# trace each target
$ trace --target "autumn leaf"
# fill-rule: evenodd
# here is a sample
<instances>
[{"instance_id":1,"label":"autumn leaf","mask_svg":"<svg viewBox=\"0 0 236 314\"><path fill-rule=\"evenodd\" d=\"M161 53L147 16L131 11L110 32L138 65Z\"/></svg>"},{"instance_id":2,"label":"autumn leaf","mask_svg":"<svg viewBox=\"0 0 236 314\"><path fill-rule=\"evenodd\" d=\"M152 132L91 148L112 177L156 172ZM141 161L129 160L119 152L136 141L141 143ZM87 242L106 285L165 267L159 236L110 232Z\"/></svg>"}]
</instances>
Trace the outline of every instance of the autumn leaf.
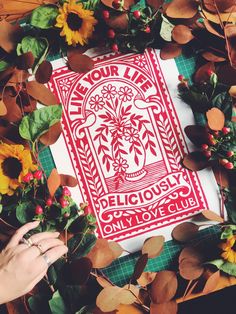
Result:
<instances>
[{"instance_id":1,"label":"autumn leaf","mask_svg":"<svg viewBox=\"0 0 236 314\"><path fill-rule=\"evenodd\" d=\"M154 258L158 256L159 256L163 249L165 238L162 236L155 236L148 239L146 239L143 245L142 250L142 254L148 254L148 258Z\"/></svg>"},{"instance_id":2,"label":"autumn leaf","mask_svg":"<svg viewBox=\"0 0 236 314\"><path fill-rule=\"evenodd\" d=\"M51 197L54 197L54 195L56 191L59 187L61 183L60 175L58 173L56 168L54 168L51 172L51 173L48 178L47 183L49 191Z\"/></svg>"},{"instance_id":3,"label":"autumn leaf","mask_svg":"<svg viewBox=\"0 0 236 314\"><path fill-rule=\"evenodd\" d=\"M156 276L153 282L152 281L151 289L150 294L151 292L151 299L153 303L162 303L170 301L175 295L176 293L178 284L177 279L175 272L171 271L165 271L167 270L163 271L157 272Z\"/></svg>"},{"instance_id":4,"label":"autumn leaf","mask_svg":"<svg viewBox=\"0 0 236 314\"><path fill-rule=\"evenodd\" d=\"M194 237L195 237L199 229L199 227L195 224L191 222L184 222L179 224L175 227L174 228L172 232L172 237L176 240L180 242L186 242L190 240Z\"/></svg>"}]
</instances>

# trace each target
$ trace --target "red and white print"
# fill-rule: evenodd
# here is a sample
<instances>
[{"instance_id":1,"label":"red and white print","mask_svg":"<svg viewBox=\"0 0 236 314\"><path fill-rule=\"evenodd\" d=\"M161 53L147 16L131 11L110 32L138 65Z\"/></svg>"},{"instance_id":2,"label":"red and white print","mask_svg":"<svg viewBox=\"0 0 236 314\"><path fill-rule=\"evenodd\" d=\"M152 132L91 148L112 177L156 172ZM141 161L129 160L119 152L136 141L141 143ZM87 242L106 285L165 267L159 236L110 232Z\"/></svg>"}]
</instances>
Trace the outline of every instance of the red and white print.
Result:
<instances>
[{"instance_id":1,"label":"red and white print","mask_svg":"<svg viewBox=\"0 0 236 314\"><path fill-rule=\"evenodd\" d=\"M117 54L103 55L95 58L95 68L86 74L78 74L70 71L65 65L54 70L50 83L50 88L57 94L58 98L63 105L63 138L57 146L53 148L53 155L59 170L63 170L63 151L79 183L75 194L83 201L87 201L97 218L99 236L113 240L124 240L135 237L140 234L149 233L187 218L209 207L199 175L183 168L180 162L182 157L187 151L187 146L183 135L181 122L173 99L169 93L157 52L151 48L141 55L131 54Z\"/></svg>"}]
</instances>

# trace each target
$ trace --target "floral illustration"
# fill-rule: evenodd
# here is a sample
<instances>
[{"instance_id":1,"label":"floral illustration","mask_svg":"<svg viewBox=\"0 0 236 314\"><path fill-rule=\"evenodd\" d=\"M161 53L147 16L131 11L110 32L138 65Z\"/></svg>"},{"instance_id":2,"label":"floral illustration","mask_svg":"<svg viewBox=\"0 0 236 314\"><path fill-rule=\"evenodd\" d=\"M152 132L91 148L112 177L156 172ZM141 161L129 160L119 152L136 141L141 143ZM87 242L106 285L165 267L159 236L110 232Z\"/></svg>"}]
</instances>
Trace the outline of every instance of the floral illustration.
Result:
<instances>
[{"instance_id":1,"label":"floral illustration","mask_svg":"<svg viewBox=\"0 0 236 314\"><path fill-rule=\"evenodd\" d=\"M144 168L146 152L148 149L152 155L156 156L156 146L153 140L154 136L153 132L148 129L149 121L147 120L140 114L132 113L132 107L135 96L131 88L127 86L121 86L118 88L110 83L103 86L101 92L103 98L97 94L89 99L90 108L97 112L97 111L102 110L101 115L99 112L98 116L102 121L101 125L95 130L96 134L93 141L98 141L98 154L102 157L102 162L106 167L107 172L114 171L114 179L116 190L119 186L120 182L124 182L124 179L131 181L137 180L143 177L146 173Z\"/></svg>"}]
</instances>

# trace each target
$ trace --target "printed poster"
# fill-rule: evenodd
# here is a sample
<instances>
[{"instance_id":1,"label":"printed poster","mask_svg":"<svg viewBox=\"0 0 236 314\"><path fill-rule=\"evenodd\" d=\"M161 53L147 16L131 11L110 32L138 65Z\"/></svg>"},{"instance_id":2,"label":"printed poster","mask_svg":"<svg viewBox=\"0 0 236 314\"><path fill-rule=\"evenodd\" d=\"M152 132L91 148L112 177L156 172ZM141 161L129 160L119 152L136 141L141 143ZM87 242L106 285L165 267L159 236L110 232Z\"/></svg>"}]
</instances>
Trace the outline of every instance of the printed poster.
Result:
<instances>
[{"instance_id":1,"label":"printed poster","mask_svg":"<svg viewBox=\"0 0 236 314\"><path fill-rule=\"evenodd\" d=\"M158 50L150 49L143 54L105 54L94 57L95 63L94 69L84 75L70 71L62 60L54 61L54 71L49 85L63 105L63 134L59 140L51 149L59 173L69 173L77 177L79 187L73 188L73 197L79 203L87 201L93 210L98 222L98 233L99 237L122 242L123 246L132 251L139 249L146 237L161 234L168 240L175 224L190 218L204 209L210 209L219 212L219 202L218 189L210 169L196 173L183 168L180 162L182 158L192 148L182 132L185 126L194 123L192 112L189 107L178 99L177 86L178 72L174 61L160 61Z\"/></svg>"}]
</instances>

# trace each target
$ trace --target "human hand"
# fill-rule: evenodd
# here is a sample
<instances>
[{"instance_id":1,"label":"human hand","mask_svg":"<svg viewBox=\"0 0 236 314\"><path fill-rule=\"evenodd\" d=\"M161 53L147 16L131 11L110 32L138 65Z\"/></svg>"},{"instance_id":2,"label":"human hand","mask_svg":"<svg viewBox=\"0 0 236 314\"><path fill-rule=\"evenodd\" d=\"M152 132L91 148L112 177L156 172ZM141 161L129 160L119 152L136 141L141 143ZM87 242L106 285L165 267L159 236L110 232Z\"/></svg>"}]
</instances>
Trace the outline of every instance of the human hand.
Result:
<instances>
[{"instance_id":1,"label":"human hand","mask_svg":"<svg viewBox=\"0 0 236 314\"><path fill-rule=\"evenodd\" d=\"M21 241L25 234L38 226L39 222L37 221L28 223L17 230L7 245L0 254L0 304L6 303L19 297L31 291L36 284L46 275L48 267L69 250L59 238L58 240L59 232L44 232L35 234L23 243Z\"/></svg>"}]
</instances>

